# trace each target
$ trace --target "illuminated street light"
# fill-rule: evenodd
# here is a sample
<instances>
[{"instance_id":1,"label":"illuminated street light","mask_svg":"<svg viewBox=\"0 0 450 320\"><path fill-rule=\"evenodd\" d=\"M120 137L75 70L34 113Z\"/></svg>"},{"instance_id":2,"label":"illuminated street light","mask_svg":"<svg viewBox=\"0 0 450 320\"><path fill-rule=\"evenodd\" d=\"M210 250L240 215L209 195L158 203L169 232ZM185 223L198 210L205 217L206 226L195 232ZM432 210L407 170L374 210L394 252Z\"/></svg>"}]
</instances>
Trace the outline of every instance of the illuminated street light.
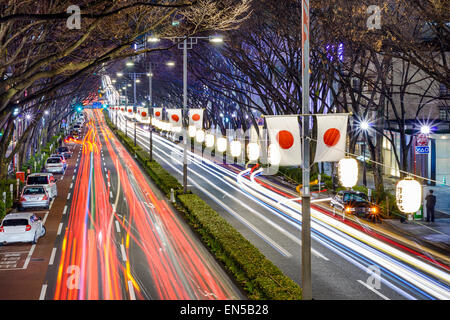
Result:
<instances>
[{"instance_id":1,"label":"illuminated street light","mask_svg":"<svg viewBox=\"0 0 450 320\"><path fill-rule=\"evenodd\" d=\"M421 133L424 134L429 134L431 133L431 129L430 126L427 125L423 125L420 129Z\"/></svg>"},{"instance_id":2,"label":"illuminated street light","mask_svg":"<svg viewBox=\"0 0 450 320\"><path fill-rule=\"evenodd\" d=\"M160 40L159 38L155 36L152 36L147 38L147 42L155 43L160 41Z\"/></svg>"},{"instance_id":3,"label":"illuminated street light","mask_svg":"<svg viewBox=\"0 0 450 320\"><path fill-rule=\"evenodd\" d=\"M130 67L134 66L134 62L130 61L127 61L129 62L126 62L126 66Z\"/></svg>"},{"instance_id":4,"label":"illuminated street light","mask_svg":"<svg viewBox=\"0 0 450 320\"><path fill-rule=\"evenodd\" d=\"M210 42L215 43L223 43L224 40L222 36L211 36L209 40Z\"/></svg>"},{"instance_id":5,"label":"illuminated street light","mask_svg":"<svg viewBox=\"0 0 450 320\"><path fill-rule=\"evenodd\" d=\"M175 62L172 61L168 61L167 63L166 61L166 65L170 67L171 67L175 66Z\"/></svg>"},{"instance_id":6,"label":"illuminated street light","mask_svg":"<svg viewBox=\"0 0 450 320\"><path fill-rule=\"evenodd\" d=\"M117 74L118 78L119 77L123 76L123 73L119 72Z\"/></svg>"}]
</instances>

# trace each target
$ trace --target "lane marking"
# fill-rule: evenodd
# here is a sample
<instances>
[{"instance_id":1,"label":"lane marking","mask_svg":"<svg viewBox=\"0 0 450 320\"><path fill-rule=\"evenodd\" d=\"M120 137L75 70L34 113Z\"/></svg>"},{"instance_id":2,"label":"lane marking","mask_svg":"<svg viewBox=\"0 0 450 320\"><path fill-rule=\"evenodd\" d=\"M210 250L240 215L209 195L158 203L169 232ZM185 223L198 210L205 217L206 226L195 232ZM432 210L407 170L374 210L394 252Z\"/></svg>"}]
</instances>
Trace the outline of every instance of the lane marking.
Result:
<instances>
[{"instance_id":1,"label":"lane marking","mask_svg":"<svg viewBox=\"0 0 450 320\"><path fill-rule=\"evenodd\" d=\"M43 284L42 287L39 298L39 300L45 300L45 297L47 288L47 284Z\"/></svg>"},{"instance_id":2,"label":"lane marking","mask_svg":"<svg viewBox=\"0 0 450 320\"><path fill-rule=\"evenodd\" d=\"M71 195L71 193L68 193L67 200L69 200Z\"/></svg>"},{"instance_id":3,"label":"lane marking","mask_svg":"<svg viewBox=\"0 0 450 320\"><path fill-rule=\"evenodd\" d=\"M116 219L115 223L116 227L116 230L119 234L121 232L120 227L120 225L118 221Z\"/></svg>"},{"instance_id":4,"label":"lane marking","mask_svg":"<svg viewBox=\"0 0 450 320\"><path fill-rule=\"evenodd\" d=\"M57 232L57 236L59 236L61 233L63 225L62 221L59 225Z\"/></svg>"},{"instance_id":5,"label":"lane marking","mask_svg":"<svg viewBox=\"0 0 450 320\"><path fill-rule=\"evenodd\" d=\"M26 259L25 263L22 269L27 269L29 263L32 255L35 249L36 245L37 244L33 244Z\"/></svg>"},{"instance_id":6,"label":"lane marking","mask_svg":"<svg viewBox=\"0 0 450 320\"><path fill-rule=\"evenodd\" d=\"M69 189L72 189L73 185L73 183L71 183Z\"/></svg>"},{"instance_id":7,"label":"lane marking","mask_svg":"<svg viewBox=\"0 0 450 320\"><path fill-rule=\"evenodd\" d=\"M127 260L125 249L123 245L124 244L120 244L121 251L122 255L122 259L125 263Z\"/></svg>"},{"instance_id":8,"label":"lane marking","mask_svg":"<svg viewBox=\"0 0 450 320\"><path fill-rule=\"evenodd\" d=\"M361 280L357 280L357 282L358 282L370 290L375 293L379 296L385 300L390 300L390 299L382 294L378 291L367 284Z\"/></svg>"},{"instance_id":9,"label":"lane marking","mask_svg":"<svg viewBox=\"0 0 450 320\"><path fill-rule=\"evenodd\" d=\"M45 225L46 220L48 216L49 212L47 211L45 215L43 220L42 221L42 225Z\"/></svg>"},{"instance_id":10,"label":"lane marking","mask_svg":"<svg viewBox=\"0 0 450 320\"><path fill-rule=\"evenodd\" d=\"M49 265L53 265L56 253L57 248L55 246L52 250L51 256L49 261Z\"/></svg>"},{"instance_id":11,"label":"lane marking","mask_svg":"<svg viewBox=\"0 0 450 320\"><path fill-rule=\"evenodd\" d=\"M130 294L130 300L136 300L136 296L135 295L133 284L131 280L128 280L128 286Z\"/></svg>"},{"instance_id":12,"label":"lane marking","mask_svg":"<svg viewBox=\"0 0 450 320\"><path fill-rule=\"evenodd\" d=\"M113 195L111 190L110 193L110 198L113 198Z\"/></svg>"},{"instance_id":13,"label":"lane marking","mask_svg":"<svg viewBox=\"0 0 450 320\"><path fill-rule=\"evenodd\" d=\"M51 202L50 201L49 209L51 209L55 199L53 198Z\"/></svg>"},{"instance_id":14,"label":"lane marking","mask_svg":"<svg viewBox=\"0 0 450 320\"><path fill-rule=\"evenodd\" d=\"M65 215L67 211L68 208L67 205L66 205L63 210L63 213L61 214Z\"/></svg>"}]
</instances>

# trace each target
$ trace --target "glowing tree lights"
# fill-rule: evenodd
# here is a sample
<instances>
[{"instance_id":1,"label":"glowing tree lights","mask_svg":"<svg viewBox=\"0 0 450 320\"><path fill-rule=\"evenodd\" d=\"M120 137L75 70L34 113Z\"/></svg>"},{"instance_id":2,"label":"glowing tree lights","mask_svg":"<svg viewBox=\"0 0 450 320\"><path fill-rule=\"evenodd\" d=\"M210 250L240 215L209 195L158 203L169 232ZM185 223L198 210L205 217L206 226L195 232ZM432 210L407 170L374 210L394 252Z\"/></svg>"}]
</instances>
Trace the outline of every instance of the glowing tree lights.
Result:
<instances>
[{"instance_id":1,"label":"glowing tree lights","mask_svg":"<svg viewBox=\"0 0 450 320\"><path fill-rule=\"evenodd\" d=\"M396 200L397 206L402 212L407 213L412 213L416 212L420 209L422 197L422 190L421 186L419 182L410 177L407 177L397 183L396 190Z\"/></svg>"},{"instance_id":2,"label":"glowing tree lights","mask_svg":"<svg viewBox=\"0 0 450 320\"><path fill-rule=\"evenodd\" d=\"M356 185L358 178L358 164L356 160L347 156L339 161L338 168L339 179L340 179L342 185L347 188L350 188Z\"/></svg>"}]
</instances>

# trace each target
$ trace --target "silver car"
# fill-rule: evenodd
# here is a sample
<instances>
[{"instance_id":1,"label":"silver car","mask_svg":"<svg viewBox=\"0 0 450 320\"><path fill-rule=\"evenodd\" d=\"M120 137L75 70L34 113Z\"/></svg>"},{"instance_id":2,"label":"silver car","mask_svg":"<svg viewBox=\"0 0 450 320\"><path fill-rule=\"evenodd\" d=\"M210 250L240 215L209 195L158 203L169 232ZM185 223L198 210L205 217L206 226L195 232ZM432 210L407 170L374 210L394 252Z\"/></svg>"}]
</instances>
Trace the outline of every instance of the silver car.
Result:
<instances>
[{"instance_id":1,"label":"silver car","mask_svg":"<svg viewBox=\"0 0 450 320\"><path fill-rule=\"evenodd\" d=\"M48 194L44 185L28 185L23 188L22 194L19 201L19 210L21 211L28 208L42 208L49 209L50 202L50 198Z\"/></svg>"},{"instance_id":2,"label":"silver car","mask_svg":"<svg viewBox=\"0 0 450 320\"><path fill-rule=\"evenodd\" d=\"M52 173L35 173L34 174L30 174L27 178L26 185L44 185L51 199L55 198L57 195L57 189L56 180Z\"/></svg>"},{"instance_id":3,"label":"silver car","mask_svg":"<svg viewBox=\"0 0 450 320\"><path fill-rule=\"evenodd\" d=\"M46 230L42 223L41 218L36 216L34 213L10 213L4 218L0 227L0 244L3 244L19 242L30 242L36 244L39 238L44 236L46 234Z\"/></svg>"},{"instance_id":4,"label":"silver car","mask_svg":"<svg viewBox=\"0 0 450 320\"><path fill-rule=\"evenodd\" d=\"M45 168L46 172L55 173L59 173L63 174L65 169L64 163L60 157L51 157L46 160Z\"/></svg>"}]
</instances>

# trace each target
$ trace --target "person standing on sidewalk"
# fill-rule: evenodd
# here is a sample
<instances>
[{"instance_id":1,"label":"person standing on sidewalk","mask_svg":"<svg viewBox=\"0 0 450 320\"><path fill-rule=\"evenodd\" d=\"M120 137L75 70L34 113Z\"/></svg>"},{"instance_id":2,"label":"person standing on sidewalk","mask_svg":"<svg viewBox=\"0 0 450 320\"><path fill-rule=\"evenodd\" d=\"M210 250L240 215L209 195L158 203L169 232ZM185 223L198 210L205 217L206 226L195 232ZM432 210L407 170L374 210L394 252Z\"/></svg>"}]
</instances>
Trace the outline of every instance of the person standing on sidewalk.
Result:
<instances>
[{"instance_id":1,"label":"person standing on sidewalk","mask_svg":"<svg viewBox=\"0 0 450 320\"><path fill-rule=\"evenodd\" d=\"M430 190L428 195L426 196L425 201L426 199L427 218L426 222L430 222L430 218L431 218L431 222L434 222L434 210L436 202L436 196L433 195L433 190Z\"/></svg>"}]
</instances>

